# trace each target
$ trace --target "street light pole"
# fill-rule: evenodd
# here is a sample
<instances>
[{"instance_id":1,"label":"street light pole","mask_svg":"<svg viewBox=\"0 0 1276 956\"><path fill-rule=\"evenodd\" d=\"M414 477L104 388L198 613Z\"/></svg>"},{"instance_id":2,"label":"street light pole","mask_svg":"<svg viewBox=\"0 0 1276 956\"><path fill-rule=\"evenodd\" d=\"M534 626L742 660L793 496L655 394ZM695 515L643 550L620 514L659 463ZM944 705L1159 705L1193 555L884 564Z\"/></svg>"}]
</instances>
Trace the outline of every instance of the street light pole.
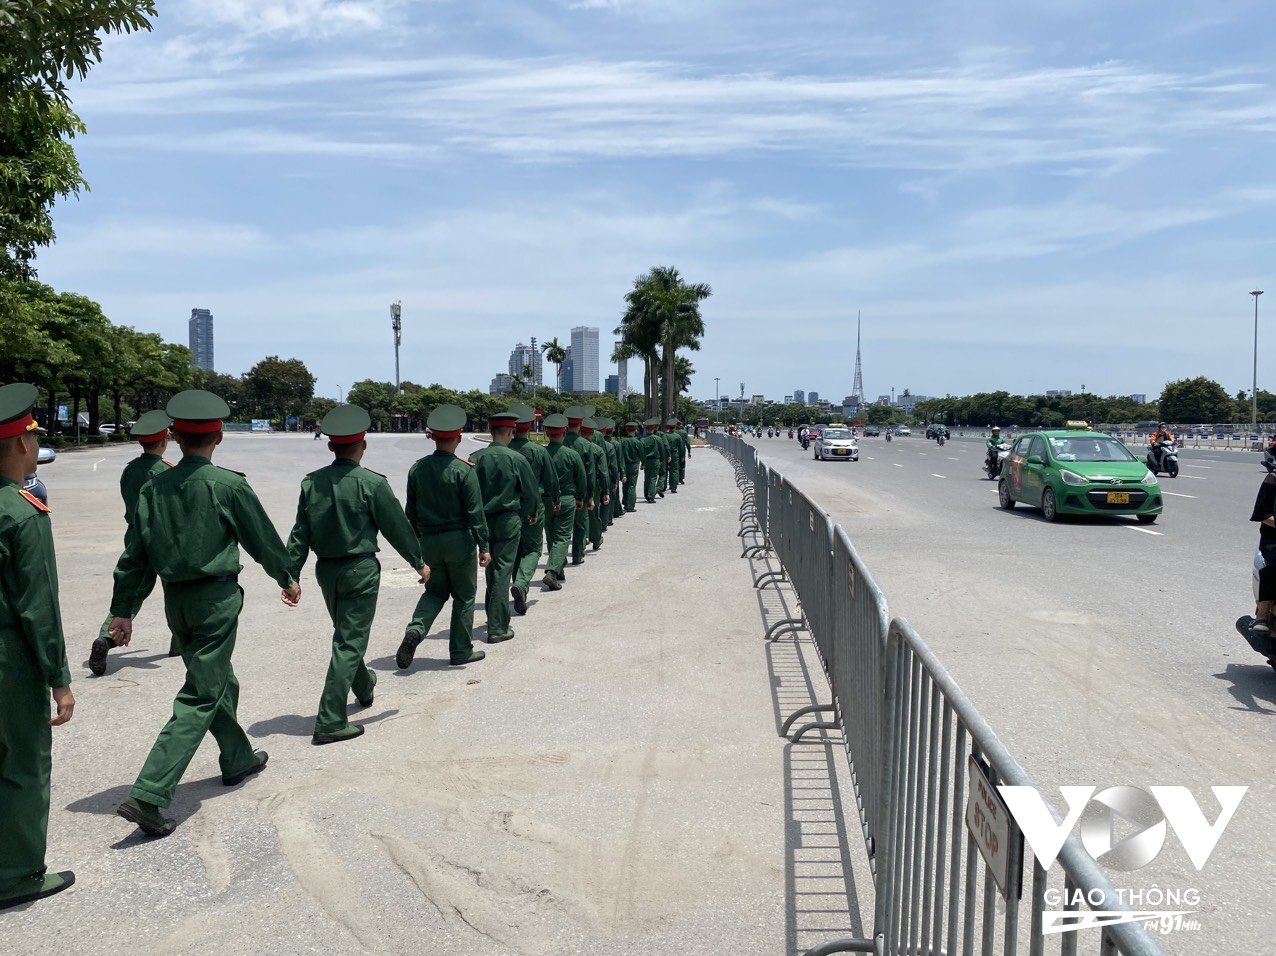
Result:
<instances>
[{"instance_id":1,"label":"street light pole","mask_svg":"<svg viewBox=\"0 0 1276 956\"><path fill-rule=\"evenodd\" d=\"M1251 415L1252 433L1257 435L1257 365L1258 343L1258 297L1263 294L1263 290L1255 290L1250 293L1254 298L1254 341L1253 364L1253 375L1251 397Z\"/></svg>"},{"instance_id":2,"label":"street light pole","mask_svg":"<svg viewBox=\"0 0 1276 956\"><path fill-rule=\"evenodd\" d=\"M720 420L720 377L715 377L715 417Z\"/></svg>"},{"instance_id":3,"label":"street light pole","mask_svg":"<svg viewBox=\"0 0 1276 956\"><path fill-rule=\"evenodd\" d=\"M397 301L390 305L390 311L394 336L395 354L395 395L401 394L400 375L400 349L402 334L401 309L401 303Z\"/></svg>"}]
</instances>

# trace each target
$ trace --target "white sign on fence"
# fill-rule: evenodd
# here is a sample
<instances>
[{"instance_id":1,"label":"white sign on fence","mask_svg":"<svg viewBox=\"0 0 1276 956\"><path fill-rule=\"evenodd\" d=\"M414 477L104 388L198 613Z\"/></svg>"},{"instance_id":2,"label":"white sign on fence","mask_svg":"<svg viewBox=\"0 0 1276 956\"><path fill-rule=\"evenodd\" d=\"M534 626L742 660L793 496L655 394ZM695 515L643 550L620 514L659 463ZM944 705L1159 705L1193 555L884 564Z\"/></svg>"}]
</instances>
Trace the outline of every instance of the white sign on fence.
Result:
<instances>
[{"instance_id":1,"label":"white sign on fence","mask_svg":"<svg viewBox=\"0 0 1276 956\"><path fill-rule=\"evenodd\" d=\"M1017 828L999 794L989 779L984 767L972 754L968 759L968 799L965 817L966 824L982 857L993 876L1004 898L1008 897L1013 863L1020 868L1020 840Z\"/></svg>"}]
</instances>

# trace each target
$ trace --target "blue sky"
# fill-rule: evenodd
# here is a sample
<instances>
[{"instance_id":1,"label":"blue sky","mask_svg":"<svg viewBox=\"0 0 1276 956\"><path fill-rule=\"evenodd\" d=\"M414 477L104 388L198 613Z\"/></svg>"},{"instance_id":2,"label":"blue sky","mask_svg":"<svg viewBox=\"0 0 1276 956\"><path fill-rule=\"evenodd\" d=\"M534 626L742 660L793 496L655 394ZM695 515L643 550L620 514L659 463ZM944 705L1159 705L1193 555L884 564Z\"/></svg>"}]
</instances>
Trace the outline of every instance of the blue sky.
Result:
<instances>
[{"instance_id":1,"label":"blue sky","mask_svg":"<svg viewBox=\"0 0 1276 956\"><path fill-rule=\"evenodd\" d=\"M1276 391L1276 260L1270 219L1276 208L1276 96L1271 78L1276 17L1271 3L1090 0L763 3L755 0L494 0L162 0L155 32L107 41L104 62L73 95L90 132L77 146L93 190L55 210L59 241L38 263L44 281L100 299L112 319L183 341L193 305L215 312L218 370L237 374L268 353L304 359L328 396L362 377L393 378L388 303L403 300L405 379L484 389L518 338L567 339L573 325L614 327L633 276L660 263L713 286L693 390L700 398L739 390L779 397L799 387L839 399L852 389L855 310L864 310L864 381L869 397L906 387L923 394L1063 389L1156 394L1165 380L1208 373L1232 390L1249 386L1253 288L1271 286L1259 382Z\"/></svg>"}]
</instances>

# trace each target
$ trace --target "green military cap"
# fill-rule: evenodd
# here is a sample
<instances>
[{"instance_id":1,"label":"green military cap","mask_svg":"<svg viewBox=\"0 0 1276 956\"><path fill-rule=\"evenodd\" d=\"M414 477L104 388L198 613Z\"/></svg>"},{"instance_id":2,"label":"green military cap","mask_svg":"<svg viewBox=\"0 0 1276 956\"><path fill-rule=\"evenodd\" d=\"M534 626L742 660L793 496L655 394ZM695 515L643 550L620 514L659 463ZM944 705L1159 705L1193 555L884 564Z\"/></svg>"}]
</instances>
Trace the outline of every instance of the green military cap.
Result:
<instances>
[{"instance_id":1,"label":"green military cap","mask_svg":"<svg viewBox=\"0 0 1276 956\"><path fill-rule=\"evenodd\" d=\"M520 413L511 408L507 410L496 412L489 416L489 423L495 425L506 427L513 427L520 419Z\"/></svg>"},{"instance_id":2,"label":"green military cap","mask_svg":"<svg viewBox=\"0 0 1276 956\"><path fill-rule=\"evenodd\" d=\"M593 405L586 405L582 407L586 410L586 417L592 417L596 414L597 408Z\"/></svg>"},{"instance_id":3,"label":"green military cap","mask_svg":"<svg viewBox=\"0 0 1276 956\"><path fill-rule=\"evenodd\" d=\"M610 430L615 428L615 420L607 417L595 418L598 429L603 431Z\"/></svg>"},{"instance_id":4,"label":"green military cap","mask_svg":"<svg viewBox=\"0 0 1276 956\"><path fill-rule=\"evenodd\" d=\"M543 424L547 431L552 429L561 430L568 428L568 418L563 414L556 413L550 415L544 419Z\"/></svg>"},{"instance_id":5,"label":"green military cap","mask_svg":"<svg viewBox=\"0 0 1276 956\"><path fill-rule=\"evenodd\" d=\"M534 422L535 418L535 412L533 408L525 404L514 404L509 407L508 411L515 414L517 416L516 420L518 424L526 424Z\"/></svg>"},{"instance_id":6,"label":"green military cap","mask_svg":"<svg viewBox=\"0 0 1276 956\"><path fill-rule=\"evenodd\" d=\"M595 419L588 417L581 422L581 426L583 429L596 430L600 427Z\"/></svg>"},{"instance_id":7,"label":"green military cap","mask_svg":"<svg viewBox=\"0 0 1276 956\"><path fill-rule=\"evenodd\" d=\"M593 408L589 406L573 406L566 409L563 413L570 423L574 422L579 423L593 414Z\"/></svg>"},{"instance_id":8,"label":"green military cap","mask_svg":"<svg viewBox=\"0 0 1276 956\"><path fill-rule=\"evenodd\" d=\"M166 406L165 410L172 419L174 429L189 434L206 434L220 431L222 422L230 413L230 408L224 399L208 391L196 389L181 391L171 399Z\"/></svg>"},{"instance_id":9,"label":"green military cap","mask_svg":"<svg viewBox=\"0 0 1276 956\"><path fill-rule=\"evenodd\" d=\"M13 383L0 388L0 438L10 438L29 433L43 434L44 430L37 423L31 413L38 400L39 394L36 386L25 383Z\"/></svg>"},{"instance_id":10,"label":"green military cap","mask_svg":"<svg viewBox=\"0 0 1276 956\"><path fill-rule=\"evenodd\" d=\"M643 427L639 422L635 421L630 421L625 423L624 427L627 429L633 428L634 429L639 429Z\"/></svg>"},{"instance_id":11,"label":"green military cap","mask_svg":"<svg viewBox=\"0 0 1276 956\"><path fill-rule=\"evenodd\" d=\"M334 444L354 444L362 440L371 423L370 413L360 406L347 404L338 406L329 411L322 420L321 429Z\"/></svg>"},{"instance_id":12,"label":"green military cap","mask_svg":"<svg viewBox=\"0 0 1276 956\"><path fill-rule=\"evenodd\" d=\"M644 421L644 427L659 426L661 420L657 417L654 416L649 418Z\"/></svg>"},{"instance_id":13,"label":"green military cap","mask_svg":"<svg viewBox=\"0 0 1276 956\"><path fill-rule=\"evenodd\" d=\"M134 424L130 433L133 440L146 444L155 443L167 436L168 430L172 424L172 419L165 411L159 410L145 412Z\"/></svg>"},{"instance_id":14,"label":"green military cap","mask_svg":"<svg viewBox=\"0 0 1276 956\"><path fill-rule=\"evenodd\" d=\"M430 413L427 420L427 427L435 438L446 440L459 437L466 423L466 412L458 406L447 404L435 407Z\"/></svg>"}]
</instances>

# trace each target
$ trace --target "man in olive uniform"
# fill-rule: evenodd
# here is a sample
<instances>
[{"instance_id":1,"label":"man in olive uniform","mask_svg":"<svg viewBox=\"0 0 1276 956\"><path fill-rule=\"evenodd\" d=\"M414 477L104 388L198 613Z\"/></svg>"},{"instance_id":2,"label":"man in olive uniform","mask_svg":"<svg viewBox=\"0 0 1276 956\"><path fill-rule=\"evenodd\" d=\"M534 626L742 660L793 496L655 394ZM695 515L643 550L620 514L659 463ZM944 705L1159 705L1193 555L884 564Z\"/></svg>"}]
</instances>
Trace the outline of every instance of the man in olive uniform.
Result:
<instances>
[{"instance_id":1,"label":"man in olive uniform","mask_svg":"<svg viewBox=\"0 0 1276 956\"><path fill-rule=\"evenodd\" d=\"M381 568L377 555L379 532L418 575L421 584L430 577L421 557L418 539L385 477L360 465L367 449L366 434L372 420L364 407L343 404L328 412L321 424L335 461L302 479L296 520L287 545L291 576L298 581L311 549L317 558L315 572L333 627L331 657L313 731L312 743L319 746L362 736L365 727L348 723L347 706L352 689L361 708L372 705L377 675L367 668L364 659L376 610Z\"/></svg>"},{"instance_id":2,"label":"man in olive uniform","mask_svg":"<svg viewBox=\"0 0 1276 956\"><path fill-rule=\"evenodd\" d=\"M0 909L51 896L75 883L71 870L48 874L45 860L50 799L52 728L70 721L75 705L60 616L58 581L49 508L23 488L26 476L36 472L41 430L30 413L39 396L33 385L15 383L0 388ZM51 719L50 695L57 705L57 715Z\"/></svg>"},{"instance_id":3,"label":"man in olive uniform","mask_svg":"<svg viewBox=\"0 0 1276 956\"><path fill-rule=\"evenodd\" d=\"M602 436L602 443L608 457L610 473L609 495L611 500L608 513L609 525L613 524L616 519L624 515L622 495L622 487L625 482L623 464L618 444L614 436L615 420L607 418L600 422L600 429Z\"/></svg>"},{"instance_id":4,"label":"man in olive uniform","mask_svg":"<svg viewBox=\"0 0 1276 956\"><path fill-rule=\"evenodd\" d=\"M567 429L564 444L580 456L586 473L586 483L582 493L585 499L585 509L576 511L571 548L571 566L584 565L585 544L590 535L590 517L597 503L594 497L596 482L596 459L592 453L591 443L585 442L581 435L581 426L584 420L593 414L594 406L574 406L566 409Z\"/></svg>"},{"instance_id":5,"label":"man in olive uniform","mask_svg":"<svg viewBox=\"0 0 1276 956\"><path fill-rule=\"evenodd\" d=\"M474 471L480 487L489 534L491 561L486 568L485 610L487 617L487 640L489 644L503 642L516 636L510 625L510 593L523 527L536 522L540 499L540 484L525 457L509 447L514 437L516 423L520 415L517 411L509 410L490 415L491 445L476 454Z\"/></svg>"},{"instance_id":6,"label":"man in olive uniform","mask_svg":"<svg viewBox=\"0 0 1276 956\"><path fill-rule=\"evenodd\" d=\"M580 426L581 442L574 447L583 455L588 454L593 455L593 481L591 488L595 506L589 513L588 537L594 552L602 547L605 524L605 513L610 504L608 466L606 453L594 438L597 428L596 420L591 417L585 419Z\"/></svg>"},{"instance_id":7,"label":"man in olive uniform","mask_svg":"<svg viewBox=\"0 0 1276 956\"><path fill-rule=\"evenodd\" d=\"M231 663L242 602L240 544L284 590L284 603L295 607L301 589L290 572L286 547L242 474L212 465L211 457L222 439L222 421L230 412L223 399L203 390L187 390L173 397L166 406L183 456L176 466L150 479L139 494L135 534L117 563L111 610L115 616L110 631L117 646L131 642L133 614L154 573L164 585L166 618L188 673L174 703L172 717L161 731L128 798L116 812L151 836L167 836L176 825L159 812L171 804L177 785L207 732L218 743L223 784L233 786L265 768L267 752L254 751L236 716L240 688Z\"/></svg>"},{"instance_id":8,"label":"man in olive uniform","mask_svg":"<svg viewBox=\"0 0 1276 956\"><path fill-rule=\"evenodd\" d=\"M546 539L552 518L560 511L560 496L557 470L546 448L528 439L535 422L535 412L528 405L513 405L509 411L517 413L516 434L509 447L523 455L527 460L539 484L540 503L537 510L536 522L523 522L511 593L515 613L526 615L528 590L537 567L542 550L546 547ZM574 504L568 514L574 520Z\"/></svg>"},{"instance_id":9,"label":"man in olive uniform","mask_svg":"<svg viewBox=\"0 0 1276 956\"><path fill-rule=\"evenodd\" d=\"M437 448L434 453L415 462L408 475L406 514L420 542L422 558L432 571L425 591L417 605L395 658L400 670L410 667L415 651L446 602L451 598L449 664L456 666L484 660L485 652L473 649L472 638L474 604L477 587L475 552L477 546L480 565L485 568L491 563L481 491L471 463L456 456L466 418L465 412L455 405L440 405L431 412L426 423Z\"/></svg>"},{"instance_id":10,"label":"man in olive uniform","mask_svg":"<svg viewBox=\"0 0 1276 956\"><path fill-rule=\"evenodd\" d=\"M647 504L655 503L659 488L659 474L662 455L662 447L655 432L658 422L657 418L650 418L644 421L644 436L642 440L642 467L644 474L644 497Z\"/></svg>"},{"instance_id":11,"label":"man in olive uniform","mask_svg":"<svg viewBox=\"0 0 1276 956\"><path fill-rule=\"evenodd\" d=\"M665 423L665 431L664 436L670 452L668 468L668 485L671 493L677 493L678 486L681 482L680 457L683 447L681 438L676 431L677 424L675 419L668 419Z\"/></svg>"},{"instance_id":12,"label":"man in olive uniform","mask_svg":"<svg viewBox=\"0 0 1276 956\"><path fill-rule=\"evenodd\" d=\"M580 456L565 444L569 420L564 415L556 414L546 418L544 422L545 432L549 440L547 452L555 469L559 490L558 509L550 514L550 526L547 530L548 554L547 569L541 582L548 591L561 590L568 550L572 543L577 516L585 511L588 494L585 466Z\"/></svg>"},{"instance_id":13,"label":"man in olive uniform","mask_svg":"<svg viewBox=\"0 0 1276 956\"><path fill-rule=\"evenodd\" d=\"M172 463L163 458L167 445L171 418L162 409L144 413L132 428L131 437L141 445L142 453L126 465L120 477L120 492L125 506L125 548L135 533L135 521L138 498L143 485L153 477L173 467ZM108 631L114 615L108 613L101 626L99 634L92 644L89 660L90 671L96 676L105 674L108 652L116 646ZM140 590L141 600L131 616L135 618L141 604L154 588L156 576L152 570ZM169 655L176 656L179 652L174 641L170 646Z\"/></svg>"},{"instance_id":14,"label":"man in olive uniform","mask_svg":"<svg viewBox=\"0 0 1276 956\"><path fill-rule=\"evenodd\" d=\"M676 423L676 433L680 436L682 443L682 449L679 454L679 474L680 484L687 484L686 476L687 464L691 455L692 447L691 437L688 431L687 424L679 419Z\"/></svg>"},{"instance_id":15,"label":"man in olive uniform","mask_svg":"<svg viewBox=\"0 0 1276 956\"><path fill-rule=\"evenodd\" d=\"M637 436L641 426L637 422L631 421L625 424L625 436L619 440L618 446L621 453L625 479L623 508L627 513L636 511L637 488L641 471L642 455L642 440Z\"/></svg>"}]
</instances>

